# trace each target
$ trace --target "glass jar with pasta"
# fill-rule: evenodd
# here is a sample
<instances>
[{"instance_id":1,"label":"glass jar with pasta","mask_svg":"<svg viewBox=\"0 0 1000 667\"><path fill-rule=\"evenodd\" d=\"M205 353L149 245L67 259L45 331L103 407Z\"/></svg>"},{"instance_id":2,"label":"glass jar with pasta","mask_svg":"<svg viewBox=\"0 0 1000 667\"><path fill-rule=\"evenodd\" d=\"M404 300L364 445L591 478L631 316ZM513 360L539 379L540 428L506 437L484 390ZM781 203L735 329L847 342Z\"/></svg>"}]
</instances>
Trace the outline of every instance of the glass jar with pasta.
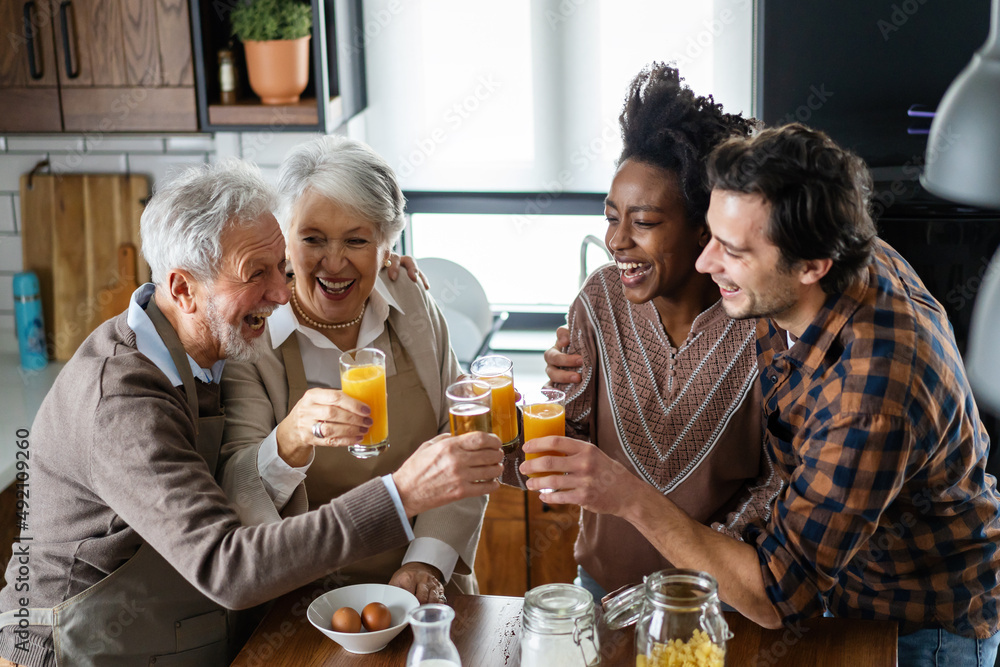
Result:
<instances>
[{"instance_id":1,"label":"glass jar with pasta","mask_svg":"<svg viewBox=\"0 0 1000 667\"><path fill-rule=\"evenodd\" d=\"M636 631L636 667L724 667L726 642L732 636L722 615L717 590L717 582L711 575L694 570L671 569L653 573L645 581L644 600Z\"/></svg>"}]
</instances>

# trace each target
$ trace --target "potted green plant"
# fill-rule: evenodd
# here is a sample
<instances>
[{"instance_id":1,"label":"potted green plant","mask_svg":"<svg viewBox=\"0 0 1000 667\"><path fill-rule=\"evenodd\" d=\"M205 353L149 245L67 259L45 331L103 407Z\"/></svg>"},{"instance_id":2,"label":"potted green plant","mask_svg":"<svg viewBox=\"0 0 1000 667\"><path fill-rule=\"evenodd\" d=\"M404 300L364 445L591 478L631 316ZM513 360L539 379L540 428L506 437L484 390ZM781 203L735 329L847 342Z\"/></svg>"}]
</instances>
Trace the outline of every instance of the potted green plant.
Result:
<instances>
[{"instance_id":1,"label":"potted green plant","mask_svg":"<svg viewBox=\"0 0 1000 667\"><path fill-rule=\"evenodd\" d=\"M232 34L241 40L245 48L249 84L264 104L295 104L308 84L309 56L309 42L312 24L312 8L310 4L291 0L250 0L234 6L230 16Z\"/></svg>"}]
</instances>

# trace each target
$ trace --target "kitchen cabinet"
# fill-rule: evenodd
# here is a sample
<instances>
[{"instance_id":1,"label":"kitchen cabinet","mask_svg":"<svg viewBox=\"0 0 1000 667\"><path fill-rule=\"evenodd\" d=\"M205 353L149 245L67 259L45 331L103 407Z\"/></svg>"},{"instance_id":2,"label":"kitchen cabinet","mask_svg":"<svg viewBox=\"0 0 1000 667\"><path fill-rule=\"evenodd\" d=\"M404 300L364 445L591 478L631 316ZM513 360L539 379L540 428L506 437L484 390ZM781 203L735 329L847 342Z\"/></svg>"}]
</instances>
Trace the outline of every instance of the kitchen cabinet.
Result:
<instances>
[{"instance_id":1,"label":"kitchen cabinet","mask_svg":"<svg viewBox=\"0 0 1000 667\"><path fill-rule=\"evenodd\" d=\"M521 596L529 589L546 583L571 583L577 574L573 551L578 529L579 506L549 505L541 502L537 492L528 492L512 487L502 486L490 496L476 558L476 571L481 594Z\"/></svg>"},{"instance_id":2,"label":"kitchen cabinet","mask_svg":"<svg viewBox=\"0 0 1000 667\"><path fill-rule=\"evenodd\" d=\"M311 0L313 24L310 46L309 83L298 104L263 105L249 87L242 44L230 37L229 11L235 0L191 0L192 23L200 123L202 131L310 131L329 132L365 108L367 104L365 77L365 59L362 0ZM237 101L232 104L221 104L218 52L231 46L238 76Z\"/></svg>"},{"instance_id":3,"label":"kitchen cabinet","mask_svg":"<svg viewBox=\"0 0 1000 667\"><path fill-rule=\"evenodd\" d=\"M49 0L38 0L21 3L10 1L0 3L0 34L6 36L4 48L0 49L0 132L57 132L63 129L55 57L54 33L52 29L53 18Z\"/></svg>"},{"instance_id":4,"label":"kitchen cabinet","mask_svg":"<svg viewBox=\"0 0 1000 667\"><path fill-rule=\"evenodd\" d=\"M89 132L152 131L194 131L198 129L188 0L29 0L25 2L8 2L0 12L0 26L17 46L0 56L0 132L56 131Z\"/></svg>"}]
</instances>

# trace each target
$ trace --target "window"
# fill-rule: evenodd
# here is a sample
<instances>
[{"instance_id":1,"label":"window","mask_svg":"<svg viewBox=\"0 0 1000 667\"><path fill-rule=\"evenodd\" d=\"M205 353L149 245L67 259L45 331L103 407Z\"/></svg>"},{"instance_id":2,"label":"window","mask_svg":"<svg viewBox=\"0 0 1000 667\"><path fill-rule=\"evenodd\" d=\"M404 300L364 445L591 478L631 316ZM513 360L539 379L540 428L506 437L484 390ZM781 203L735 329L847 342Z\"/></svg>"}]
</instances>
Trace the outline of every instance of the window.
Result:
<instances>
[{"instance_id":1,"label":"window","mask_svg":"<svg viewBox=\"0 0 1000 667\"><path fill-rule=\"evenodd\" d=\"M411 214L411 251L415 257L440 257L457 262L473 273L482 285L494 309L514 310L536 309L563 313L580 290L581 249L588 234L598 243L587 242L586 252L588 272L609 261L602 250L607 223L603 215L418 214Z\"/></svg>"},{"instance_id":2,"label":"window","mask_svg":"<svg viewBox=\"0 0 1000 667\"><path fill-rule=\"evenodd\" d=\"M590 270L603 263L603 202L621 147L617 120L630 80L651 61L674 61L696 94L712 94L730 111L751 111L753 0L506 0L502 2L469 2L465 0L364 0L369 108L348 130L377 149L397 172L410 203L411 222L403 249L415 256L439 256L457 261L477 275L493 304L516 310L564 310L578 291L581 245L588 235L601 240L585 249ZM499 211L471 193L522 193ZM459 203L415 207L417 193L441 194L440 204L451 192ZM587 193L587 207L570 210L560 208L569 195ZM543 199L555 204L540 212L530 207Z\"/></svg>"},{"instance_id":3,"label":"window","mask_svg":"<svg viewBox=\"0 0 1000 667\"><path fill-rule=\"evenodd\" d=\"M699 94L712 94L731 111L750 111L753 0L505 0L501 2L470 2L466 0L365 0L365 39L369 104L357 133L390 161L406 190L510 192L606 192L620 146L617 118L630 80L645 65L654 60L675 62L690 86Z\"/></svg>"}]
</instances>

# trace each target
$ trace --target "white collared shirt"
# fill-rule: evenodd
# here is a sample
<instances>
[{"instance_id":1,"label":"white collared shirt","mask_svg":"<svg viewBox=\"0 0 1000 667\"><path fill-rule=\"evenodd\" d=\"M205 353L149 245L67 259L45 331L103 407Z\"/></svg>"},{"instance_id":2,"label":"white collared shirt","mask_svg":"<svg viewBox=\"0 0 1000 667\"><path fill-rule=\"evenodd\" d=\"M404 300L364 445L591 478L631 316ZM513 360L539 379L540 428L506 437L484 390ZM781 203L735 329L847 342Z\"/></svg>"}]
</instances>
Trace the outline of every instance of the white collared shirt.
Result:
<instances>
[{"instance_id":1,"label":"white collared shirt","mask_svg":"<svg viewBox=\"0 0 1000 667\"><path fill-rule=\"evenodd\" d=\"M135 334L137 349L154 363L157 368L163 372L174 386L182 386L183 382L165 344L157 332L145 309L155 290L155 283L145 283L133 292L127 313L127 324ZM206 383L220 383L225 360L219 360L209 369L201 368L191 356L186 355L194 378Z\"/></svg>"},{"instance_id":2,"label":"white collared shirt","mask_svg":"<svg viewBox=\"0 0 1000 667\"><path fill-rule=\"evenodd\" d=\"M297 335L308 387L340 388L339 357L342 351L320 332L299 323L289 303L277 308L267 320L272 347L276 349L293 333ZM460 556L455 549L443 541L430 537L415 538L391 475L386 475L381 478L394 501L398 513L411 543L403 560L403 564L415 561L429 564L441 571L445 582L449 581ZM356 348L368 347L383 333L391 308L404 315L401 307L386 289L380 276L376 281L361 322ZM270 446L261 445L258 456L258 466L262 472L265 468L279 470L283 466L286 471L301 471L301 475L288 491L289 496L304 476L311 462L302 468L292 469L278 457L275 430L265 440ZM394 368L394 362L391 349L384 350L387 368Z\"/></svg>"}]
</instances>

